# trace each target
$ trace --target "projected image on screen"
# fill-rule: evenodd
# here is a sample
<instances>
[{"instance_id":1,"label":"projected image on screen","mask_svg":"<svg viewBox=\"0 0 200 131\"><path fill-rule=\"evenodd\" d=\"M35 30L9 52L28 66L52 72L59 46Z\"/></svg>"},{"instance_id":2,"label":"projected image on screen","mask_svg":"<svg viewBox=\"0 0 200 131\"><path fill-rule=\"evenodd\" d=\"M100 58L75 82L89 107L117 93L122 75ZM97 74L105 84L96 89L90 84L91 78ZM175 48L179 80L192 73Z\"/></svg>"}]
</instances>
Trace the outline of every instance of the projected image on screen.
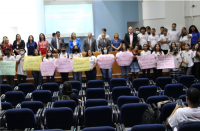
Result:
<instances>
[{"instance_id":1,"label":"projected image on screen","mask_svg":"<svg viewBox=\"0 0 200 131\"><path fill-rule=\"evenodd\" d=\"M71 33L74 32L75 32L77 36L86 36L88 32L91 32L93 35L93 17L92 4L77 4L75 5L45 5L45 15L46 33L47 37L51 37L51 35L53 32L60 31L62 37L70 37Z\"/></svg>"}]
</instances>

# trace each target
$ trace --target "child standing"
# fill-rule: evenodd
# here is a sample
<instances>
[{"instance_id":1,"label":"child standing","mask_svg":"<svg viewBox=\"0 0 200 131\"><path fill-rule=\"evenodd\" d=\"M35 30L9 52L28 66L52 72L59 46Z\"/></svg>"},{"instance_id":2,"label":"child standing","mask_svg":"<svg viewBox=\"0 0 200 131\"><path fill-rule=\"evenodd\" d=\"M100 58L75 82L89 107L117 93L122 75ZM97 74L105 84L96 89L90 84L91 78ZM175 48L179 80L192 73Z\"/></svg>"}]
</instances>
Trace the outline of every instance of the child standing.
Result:
<instances>
[{"instance_id":1,"label":"child standing","mask_svg":"<svg viewBox=\"0 0 200 131\"><path fill-rule=\"evenodd\" d=\"M132 80L135 80L133 79L138 78L138 72L140 72L140 65L139 67L137 56L140 56L140 53L138 51L138 47L139 49L138 45L135 45L134 51L132 52L133 56L133 60L130 66L132 74Z\"/></svg>"}]
</instances>

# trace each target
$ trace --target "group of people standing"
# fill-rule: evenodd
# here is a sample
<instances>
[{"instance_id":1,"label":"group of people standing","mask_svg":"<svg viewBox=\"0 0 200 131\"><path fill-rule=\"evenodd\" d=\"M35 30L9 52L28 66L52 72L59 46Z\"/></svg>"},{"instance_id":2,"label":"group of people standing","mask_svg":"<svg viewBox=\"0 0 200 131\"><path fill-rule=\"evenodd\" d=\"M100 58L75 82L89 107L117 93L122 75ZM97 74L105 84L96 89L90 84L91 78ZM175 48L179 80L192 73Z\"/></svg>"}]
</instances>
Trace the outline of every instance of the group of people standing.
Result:
<instances>
[{"instance_id":1,"label":"group of people standing","mask_svg":"<svg viewBox=\"0 0 200 131\"><path fill-rule=\"evenodd\" d=\"M88 33L88 37L84 39L83 46L81 46L80 38L76 38L76 33L72 33L68 43L69 51L66 51L66 43L64 42L64 38L60 37L60 33L61 32L57 31L51 41L51 44L47 41L43 33L40 34L38 43L34 42L34 37L30 35L26 44L19 34L16 35L16 40L11 44L6 36L3 37L3 41L1 44L1 53L4 57L3 58L4 61L8 61L15 60L18 65L17 74L18 84L22 82L21 79L23 79L23 83L26 83L27 71L23 71L23 65L24 57L27 50L27 55L32 56L42 56L46 55L43 59L44 62L49 61L55 61L55 57L51 54L57 53L59 58L79 58L83 57L81 52L86 52L86 57L90 57L90 71L85 72L87 80L96 80L96 71L97 59L92 53L97 51L101 52L101 55L105 55L109 54L109 51L132 52L133 56L132 62L130 66L121 66L121 77L124 78L124 74L126 74L126 80L129 81L129 69L132 73L132 80L138 78L138 74L141 70L138 62L137 56L144 55L154 54L156 60L158 56L169 55L173 55L174 57L175 68L171 70L175 73L174 78L178 79L179 72L179 68L182 66L184 69L184 74L188 75L192 72L199 80L200 62L200 35L196 27L193 24L189 29L189 33L185 27L183 27L181 32L176 29L176 24L173 22L171 31L163 27L160 28L160 32L157 36L155 28L145 27L137 28L135 29L136 33L133 32L133 28L131 27L128 28L128 33L126 33L123 40L120 39L118 33L115 33L113 39L111 40L109 35L106 34L106 30L104 27L102 30L102 34L99 35L97 39L92 38L92 33ZM112 77L112 67L106 69L101 69L103 80L109 82ZM37 86L42 84L42 77L40 71L31 71L35 81L35 85ZM153 79L155 80L157 77L162 76L162 69L153 68L154 75ZM73 72L74 80L78 80L82 83L82 72ZM62 82L68 81L68 73L61 72ZM14 87L14 76L6 76L7 81ZM150 73L150 69L143 69L143 76L144 78L147 71L147 77L151 80ZM47 76L47 82L50 82L50 77L53 83L55 72L53 76ZM0 83L2 83L2 76L0 76Z\"/></svg>"}]
</instances>

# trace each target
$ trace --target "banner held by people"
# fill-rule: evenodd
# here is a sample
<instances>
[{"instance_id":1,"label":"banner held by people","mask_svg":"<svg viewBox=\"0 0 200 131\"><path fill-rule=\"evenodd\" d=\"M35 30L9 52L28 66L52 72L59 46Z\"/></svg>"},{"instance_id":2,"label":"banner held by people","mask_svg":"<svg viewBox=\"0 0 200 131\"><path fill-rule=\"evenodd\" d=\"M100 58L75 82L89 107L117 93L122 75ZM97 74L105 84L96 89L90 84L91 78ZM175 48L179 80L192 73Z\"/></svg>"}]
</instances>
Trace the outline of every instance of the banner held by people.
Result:
<instances>
[{"instance_id":1,"label":"banner held by people","mask_svg":"<svg viewBox=\"0 0 200 131\"><path fill-rule=\"evenodd\" d=\"M16 61L0 61L0 75L15 75L16 73Z\"/></svg>"},{"instance_id":2,"label":"banner held by people","mask_svg":"<svg viewBox=\"0 0 200 131\"><path fill-rule=\"evenodd\" d=\"M167 55L163 56L158 56L157 59L157 69L166 69L175 68L174 59L173 55Z\"/></svg>"},{"instance_id":3,"label":"banner held by people","mask_svg":"<svg viewBox=\"0 0 200 131\"><path fill-rule=\"evenodd\" d=\"M73 58L73 71L76 72L85 71L89 71L90 69L90 62L88 57L84 57L86 58Z\"/></svg>"},{"instance_id":4,"label":"banner held by people","mask_svg":"<svg viewBox=\"0 0 200 131\"><path fill-rule=\"evenodd\" d=\"M53 61L50 61L46 62L41 62L41 66L40 67L41 71L41 75L44 76L53 76L53 75L55 71L55 66Z\"/></svg>"},{"instance_id":5,"label":"banner held by people","mask_svg":"<svg viewBox=\"0 0 200 131\"><path fill-rule=\"evenodd\" d=\"M130 66L131 63L133 59L133 54L130 52L120 52L116 54L116 60L119 66Z\"/></svg>"},{"instance_id":6,"label":"banner held by people","mask_svg":"<svg viewBox=\"0 0 200 131\"><path fill-rule=\"evenodd\" d=\"M57 73L58 72L63 72L61 73L68 72L73 72L73 59L67 58L68 59L64 58L59 58L55 60L56 66Z\"/></svg>"},{"instance_id":7,"label":"banner held by people","mask_svg":"<svg viewBox=\"0 0 200 131\"><path fill-rule=\"evenodd\" d=\"M103 69L110 68L111 68L114 62L115 61L114 56L113 54L110 54L106 55L101 55L97 56L97 62L99 67Z\"/></svg>"},{"instance_id":8,"label":"banner held by people","mask_svg":"<svg viewBox=\"0 0 200 131\"><path fill-rule=\"evenodd\" d=\"M151 55L147 55L137 56L139 65L141 69L146 69L155 68L156 66L156 62L155 55L153 54L149 54Z\"/></svg>"},{"instance_id":9,"label":"banner held by people","mask_svg":"<svg viewBox=\"0 0 200 131\"><path fill-rule=\"evenodd\" d=\"M40 65L42 61L42 57L40 56L25 56L24 59L24 65L23 70L28 71L28 70L35 71L40 71Z\"/></svg>"}]
</instances>

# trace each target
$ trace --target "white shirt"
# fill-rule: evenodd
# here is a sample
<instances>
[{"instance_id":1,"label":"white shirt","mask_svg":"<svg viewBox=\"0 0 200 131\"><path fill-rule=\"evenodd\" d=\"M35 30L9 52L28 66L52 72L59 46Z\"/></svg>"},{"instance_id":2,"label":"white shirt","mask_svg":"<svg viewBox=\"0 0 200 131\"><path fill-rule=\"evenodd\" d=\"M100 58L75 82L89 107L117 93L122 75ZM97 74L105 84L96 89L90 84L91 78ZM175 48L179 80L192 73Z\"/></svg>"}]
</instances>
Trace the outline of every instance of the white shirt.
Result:
<instances>
[{"instance_id":1,"label":"white shirt","mask_svg":"<svg viewBox=\"0 0 200 131\"><path fill-rule=\"evenodd\" d=\"M24 62L24 58L22 58L21 57L21 55L17 55L16 57L16 61L18 61L20 58L21 58L20 62L19 62L17 70L17 74L20 75L28 76L27 75L27 71L23 71Z\"/></svg>"},{"instance_id":2,"label":"white shirt","mask_svg":"<svg viewBox=\"0 0 200 131\"><path fill-rule=\"evenodd\" d=\"M193 122L200 122L200 107L196 108L193 108L188 107L184 108L180 108L176 110L174 114L169 120L169 122L168 120L170 126L171 126L174 131L178 131L179 127L183 124Z\"/></svg>"},{"instance_id":3,"label":"white shirt","mask_svg":"<svg viewBox=\"0 0 200 131\"><path fill-rule=\"evenodd\" d=\"M152 33L148 38L148 40L150 43L153 48L157 43L159 40L159 36L157 35L153 36ZM150 49L152 50L151 47Z\"/></svg>"},{"instance_id":4,"label":"white shirt","mask_svg":"<svg viewBox=\"0 0 200 131\"><path fill-rule=\"evenodd\" d=\"M177 56L173 55L174 59L174 63L175 67L178 67L179 63L182 62L182 58L178 53ZM173 71L177 71L179 69L175 69L174 67Z\"/></svg>"},{"instance_id":5,"label":"white shirt","mask_svg":"<svg viewBox=\"0 0 200 131\"><path fill-rule=\"evenodd\" d=\"M140 56L145 55L150 55L151 53L148 49L145 53L144 49L140 54L142 55Z\"/></svg>"},{"instance_id":6,"label":"white shirt","mask_svg":"<svg viewBox=\"0 0 200 131\"><path fill-rule=\"evenodd\" d=\"M60 53L59 56L59 58L68 58L67 53L64 54Z\"/></svg>"},{"instance_id":7,"label":"white shirt","mask_svg":"<svg viewBox=\"0 0 200 131\"><path fill-rule=\"evenodd\" d=\"M94 56L90 56L92 57L89 57L90 64L90 68L92 68L97 61L97 58Z\"/></svg>"},{"instance_id":8,"label":"white shirt","mask_svg":"<svg viewBox=\"0 0 200 131\"><path fill-rule=\"evenodd\" d=\"M194 58L194 54L192 50L187 51L189 52L186 51L182 53L182 58L183 56L184 60L188 62L188 67L192 67L194 64L192 59Z\"/></svg>"},{"instance_id":9,"label":"white shirt","mask_svg":"<svg viewBox=\"0 0 200 131\"><path fill-rule=\"evenodd\" d=\"M82 53L76 53L78 54L73 54L69 55L69 58L82 58L82 56L83 58Z\"/></svg>"},{"instance_id":10,"label":"white shirt","mask_svg":"<svg viewBox=\"0 0 200 131\"><path fill-rule=\"evenodd\" d=\"M196 57L197 53L196 55L196 51L193 51L194 55L194 63L196 63L200 62L200 61L199 57Z\"/></svg>"},{"instance_id":11,"label":"white shirt","mask_svg":"<svg viewBox=\"0 0 200 131\"><path fill-rule=\"evenodd\" d=\"M77 45L76 41L77 40L73 41L73 46Z\"/></svg>"},{"instance_id":12,"label":"white shirt","mask_svg":"<svg viewBox=\"0 0 200 131\"><path fill-rule=\"evenodd\" d=\"M99 41L101 38L102 40L102 34L100 34L97 39ZM106 37L104 38L111 40L109 36L110 35L106 35Z\"/></svg>"},{"instance_id":13,"label":"white shirt","mask_svg":"<svg viewBox=\"0 0 200 131\"><path fill-rule=\"evenodd\" d=\"M160 54L160 52L157 52L153 51L152 54L154 54L157 60L157 56L164 56L164 52L162 50Z\"/></svg>"},{"instance_id":14,"label":"white shirt","mask_svg":"<svg viewBox=\"0 0 200 131\"><path fill-rule=\"evenodd\" d=\"M180 33L180 31L178 30L175 31L169 30L168 33L170 35L171 43L174 42L178 45Z\"/></svg>"},{"instance_id":15,"label":"white shirt","mask_svg":"<svg viewBox=\"0 0 200 131\"><path fill-rule=\"evenodd\" d=\"M9 56L11 57L4 56L3 59L3 61L15 61L16 60L14 56Z\"/></svg>"},{"instance_id":16,"label":"white shirt","mask_svg":"<svg viewBox=\"0 0 200 131\"><path fill-rule=\"evenodd\" d=\"M141 45L143 49L143 45L146 44L147 44L148 39L148 35L146 34L144 35L141 33L137 35L139 43L139 45Z\"/></svg>"},{"instance_id":17,"label":"white shirt","mask_svg":"<svg viewBox=\"0 0 200 131\"><path fill-rule=\"evenodd\" d=\"M169 48L170 43L161 43L161 49L164 50L168 50ZM166 41L170 41L171 39L169 35L163 36L165 35L161 35L160 38L160 40Z\"/></svg>"},{"instance_id":18,"label":"white shirt","mask_svg":"<svg viewBox=\"0 0 200 131\"><path fill-rule=\"evenodd\" d=\"M189 38L186 34L185 36L181 37L183 36L180 37L180 42L185 42L187 44L191 45L191 38ZM192 38L192 34L188 34L191 36Z\"/></svg>"},{"instance_id":19,"label":"white shirt","mask_svg":"<svg viewBox=\"0 0 200 131\"><path fill-rule=\"evenodd\" d=\"M43 59L43 62L52 61L56 60L55 59L55 57L51 58L53 57L49 57L48 60L45 56Z\"/></svg>"}]
</instances>

